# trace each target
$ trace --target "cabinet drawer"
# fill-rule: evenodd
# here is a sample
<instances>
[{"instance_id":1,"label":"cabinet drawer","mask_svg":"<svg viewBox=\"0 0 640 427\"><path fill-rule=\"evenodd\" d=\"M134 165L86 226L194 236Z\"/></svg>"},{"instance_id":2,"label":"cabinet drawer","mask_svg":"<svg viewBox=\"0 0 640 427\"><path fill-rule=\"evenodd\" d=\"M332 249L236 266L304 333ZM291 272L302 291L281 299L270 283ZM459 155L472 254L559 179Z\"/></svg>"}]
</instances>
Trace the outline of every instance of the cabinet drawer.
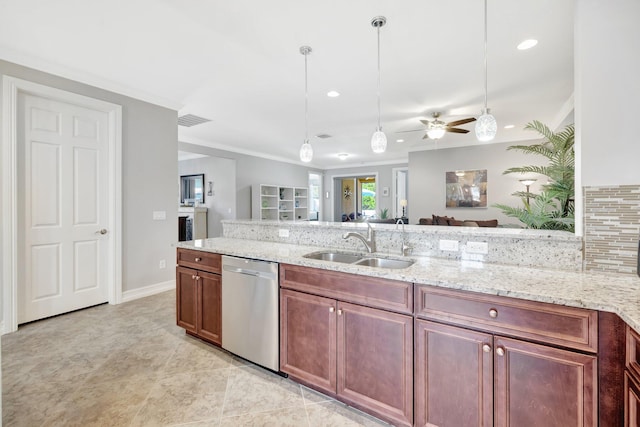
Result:
<instances>
[{"instance_id":1,"label":"cabinet drawer","mask_svg":"<svg viewBox=\"0 0 640 427\"><path fill-rule=\"evenodd\" d=\"M626 328L627 331L626 336L626 366L630 373L636 377L636 381L640 381L640 335L627 325Z\"/></svg>"},{"instance_id":2,"label":"cabinet drawer","mask_svg":"<svg viewBox=\"0 0 640 427\"><path fill-rule=\"evenodd\" d=\"M411 314L413 310L413 284L405 282L330 271L313 268L281 264L280 269L280 283L281 287L300 291L326 297L338 299L342 301L365 305L371 307L385 309L402 313Z\"/></svg>"},{"instance_id":3,"label":"cabinet drawer","mask_svg":"<svg viewBox=\"0 0 640 427\"><path fill-rule=\"evenodd\" d=\"M416 313L418 317L446 322L508 335L591 352L597 352L597 327L598 319L596 311L504 297L425 286L416 286Z\"/></svg>"},{"instance_id":4,"label":"cabinet drawer","mask_svg":"<svg viewBox=\"0 0 640 427\"><path fill-rule=\"evenodd\" d=\"M177 265L187 267L219 274L221 273L221 255L219 254L202 251L193 250L181 248L177 248Z\"/></svg>"}]
</instances>

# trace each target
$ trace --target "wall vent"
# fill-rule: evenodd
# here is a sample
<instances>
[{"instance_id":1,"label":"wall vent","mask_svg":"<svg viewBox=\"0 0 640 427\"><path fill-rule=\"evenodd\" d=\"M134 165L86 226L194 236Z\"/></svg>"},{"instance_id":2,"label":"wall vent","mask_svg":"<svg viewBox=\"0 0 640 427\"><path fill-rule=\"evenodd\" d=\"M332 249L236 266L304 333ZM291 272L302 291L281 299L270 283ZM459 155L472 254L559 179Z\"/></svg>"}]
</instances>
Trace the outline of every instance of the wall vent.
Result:
<instances>
[{"instance_id":1,"label":"wall vent","mask_svg":"<svg viewBox=\"0 0 640 427\"><path fill-rule=\"evenodd\" d=\"M178 124L179 126L190 127L211 121L212 120L208 119L191 114L185 114L187 115L179 116L178 119Z\"/></svg>"}]
</instances>

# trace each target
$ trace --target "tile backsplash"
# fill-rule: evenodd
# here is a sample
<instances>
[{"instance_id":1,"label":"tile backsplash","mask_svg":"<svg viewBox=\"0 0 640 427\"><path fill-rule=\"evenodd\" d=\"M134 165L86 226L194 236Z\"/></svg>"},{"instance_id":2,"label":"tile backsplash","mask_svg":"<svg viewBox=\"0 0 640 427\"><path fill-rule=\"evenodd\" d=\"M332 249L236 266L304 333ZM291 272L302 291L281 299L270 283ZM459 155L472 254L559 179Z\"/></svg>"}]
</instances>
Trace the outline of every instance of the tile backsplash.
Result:
<instances>
[{"instance_id":1,"label":"tile backsplash","mask_svg":"<svg viewBox=\"0 0 640 427\"><path fill-rule=\"evenodd\" d=\"M638 241L640 233L640 185L619 185L621 186L584 187L585 212L584 221L585 229L584 244L585 270L634 274L637 272Z\"/></svg>"}]
</instances>

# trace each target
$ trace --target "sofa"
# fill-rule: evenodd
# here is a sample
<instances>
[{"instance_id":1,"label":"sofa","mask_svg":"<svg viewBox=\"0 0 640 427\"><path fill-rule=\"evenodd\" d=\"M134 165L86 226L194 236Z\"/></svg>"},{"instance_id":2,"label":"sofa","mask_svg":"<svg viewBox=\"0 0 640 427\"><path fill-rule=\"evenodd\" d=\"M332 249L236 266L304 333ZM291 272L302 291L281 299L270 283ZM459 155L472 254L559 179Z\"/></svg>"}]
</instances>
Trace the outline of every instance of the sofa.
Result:
<instances>
[{"instance_id":1,"label":"sofa","mask_svg":"<svg viewBox=\"0 0 640 427\"><path fill-rule=\"evenodd\" d=\"M455 226L485 227L498 227L498 219L486 220L458 220L453 217L432 215L432 218L419 218L419 225L432 225Z\"/></svg>"}]
</instances>

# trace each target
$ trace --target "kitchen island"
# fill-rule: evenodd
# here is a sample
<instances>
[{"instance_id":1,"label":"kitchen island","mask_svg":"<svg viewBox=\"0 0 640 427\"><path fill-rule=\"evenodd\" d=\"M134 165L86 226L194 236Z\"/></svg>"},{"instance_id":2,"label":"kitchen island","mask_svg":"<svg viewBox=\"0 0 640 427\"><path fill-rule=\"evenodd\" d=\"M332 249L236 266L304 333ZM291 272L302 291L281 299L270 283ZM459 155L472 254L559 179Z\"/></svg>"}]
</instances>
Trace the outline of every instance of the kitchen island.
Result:
<instances>
[{"instance_id":1,"label":"kitchen island","mask_svg":"<svg viewBox=\"0 0 640 427\"><path fill-rule=\"evenodd\" d=\"M575 420L575 425L617 425L622 422L623 400L626 395L628 406L638 404L630 398L638 382L633 360L625 362L625 357L636 357L625 349L626 337L640 330L639 279L633 276L590 273L491 263L472 260L452 260L412 255L413 265L403 269L385 269L306 258L305 254L326 250L326 247L231 238L218 238L180 243L178 248L276 262L281 265L281 369L294 379L398 425L436 424L456 407L468 407L465 422L510 425L505 419L519 420L539 404L553 416L553 405L572 408L554 425L568 425L567 420ZM321 332L323 342L335 342L338 347L327 353L326 360L337 365L328 376L352 382L357 389L361 377L366 377L368 353L358 352L360 377L349 377L349 355L346 337L368 336L364 348L375 348L389 370L396 373L384 379L400 398L395 399L375 390L376 383L367 385L371 395L380 394L378 401L359 392L326 384L294 364L287 353L309 345L309 339L287 329L286 324L297 326L308 318L314 318L305 327L308 332L326 320ZM367 277L381 287L392 286L398 301L407 300L408 311L398 305L370 304L375 298L358 293ZM367 335L368 328L361 325L370 325L402 351L384 354L382 342L372 343L377 335ZM571 401L557 399L547 391L560 388L565 382L570 385ZM523 376L540 379L548 375L546 385L527 383L517 385ZM459 405L450 402L457 386L474 392L459 396ZM325 318L324 306L328 313L348 314L343 319ZM331 286L353 282L355 287L336 290ZM410 291L396 292L402 284L411 285ZM487 310L486 320L479 314ZM518 374L518 366L527 368ZM521 401L524 395L531 401Z\"/></svg>"}]
</instances>

